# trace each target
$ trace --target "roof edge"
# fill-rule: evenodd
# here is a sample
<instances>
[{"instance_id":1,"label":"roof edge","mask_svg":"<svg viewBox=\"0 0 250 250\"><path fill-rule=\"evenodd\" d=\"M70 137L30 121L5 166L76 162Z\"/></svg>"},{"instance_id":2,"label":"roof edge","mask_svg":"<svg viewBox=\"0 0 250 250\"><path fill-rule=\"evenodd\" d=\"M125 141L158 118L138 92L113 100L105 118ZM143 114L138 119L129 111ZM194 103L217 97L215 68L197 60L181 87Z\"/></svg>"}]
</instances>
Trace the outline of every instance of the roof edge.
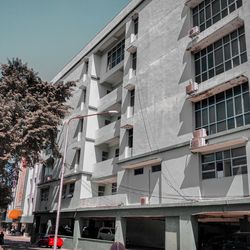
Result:
<instances>
[{"instance_id":1,"label":"roof edge","mask_svg":"<svg viewBox=\"0 0 250 250\"><path fill-rule=\"evenodd\" d=\"M69 63L66 64L63 68L51 81L51 83L55 83L61 79L72 67L76 64L88 53L94 48L96 44L97 44L108 35L110 31L114 29L120 22L142 2L145 0L132 0L128 5L119 12L119 14L114 17L93 39L83 47L83 49L72 58Z\"/></svg>"}]
</instances>

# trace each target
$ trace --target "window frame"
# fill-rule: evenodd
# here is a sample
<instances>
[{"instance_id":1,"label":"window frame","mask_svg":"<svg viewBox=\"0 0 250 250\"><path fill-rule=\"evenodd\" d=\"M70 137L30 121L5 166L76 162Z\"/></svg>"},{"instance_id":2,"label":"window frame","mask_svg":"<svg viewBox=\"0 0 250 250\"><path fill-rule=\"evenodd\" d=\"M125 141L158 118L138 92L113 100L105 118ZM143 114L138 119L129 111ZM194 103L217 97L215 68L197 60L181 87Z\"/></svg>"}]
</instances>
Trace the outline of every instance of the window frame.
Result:
<instances>
[{"instance_id":1,"label":"window frame","mask_svg":"<svg viewBox=\"0 0 250 250\"><path fill-rule=\"evenodd\" d=\"M250 107L249 82L245 82L232 88L200 101L194 104L195 129L205 128L209 135L214 134L250 124ZM219 112L219 108L225 109L224 110Z\"/></svg>"},{"instance_id":2,"label":"window frame","mask_svg":"<svg viewBox=\"0 0 250 250\"><path fill-rule=\"evenodd\" d=\"M209 45L205 48L198 52L194 53L194 62L195 80L197 83L201 83L218 75L236 67L248 61L247 54L247 50L245 32L245 28L246 27L242 26L229 34L224 36L224 37ZM229 53L228 56L226 56L226 53Z\"/></svg>"},{"instance_id":3,"label":"window frame","mask_svg":"<svg viewBox=\"0 0 250 250\"><path fill-rule=\"evenodd\" d=\"M125 44L125 39L123 39L118 42L107 52L107 71L111 70L113 68L117 65L124 60ZM119 51L121 52L118 52Z\"/></svg>"},{"instance_id":4,"label":"window frame","mask_svg":"<svg viewBox=\"0 0 250 250\"><path fill-rule=\"evenodd\" d=\"M224 0L208 0L201 2L199 5L195 6L192 10L192 14L193 26L199 26L201 31L201 32L205 30L232 13L243 5L242 0L230 0L232 1ZM213 7L217 7L217 10L213 9ZM226 2L226 3L223 7L222 4ZM215 6L215 2L217 5L219 6Z\"/></svg>"},{"instance_id":5,"label":"window frame","mask_svg":"<svg viewBox=\"0 0 250 250\"><path fill-rule=\"evenodd\" d=\"M248 170L247 169L247 159L246 148L247 147L243 146L242 147L232 148L219 151L216 151L212 153L206 154L201 154L200 156L201 168L201 176L202 180L214 179L218 179L222 178L231 177L238 175L247 174ZM245 160L245 164L237 164L239 165L234 164L235 159L236 160L240 160L244 159ZM237 156L233 156L233 155L236 150L243 150L243 154ZM230 163L230 168L228 169L227 170L229 170L226 175L226 173L226 163ZM209 159L210 156L211 160L208 160L204 161L205 156ZM240 169L240 172L234 172L235 169ZM219 173L223 172L223 176L219 176L218 172ZM214 173L213 177L209 176L210 172L212 174ZM223 170L218 170L218 166L223 168L221 169ZM205 167L209 168L205 171L204 169ZM244 173L243 169L244 167L245 171Z\"/></svg>"}]
</instances>

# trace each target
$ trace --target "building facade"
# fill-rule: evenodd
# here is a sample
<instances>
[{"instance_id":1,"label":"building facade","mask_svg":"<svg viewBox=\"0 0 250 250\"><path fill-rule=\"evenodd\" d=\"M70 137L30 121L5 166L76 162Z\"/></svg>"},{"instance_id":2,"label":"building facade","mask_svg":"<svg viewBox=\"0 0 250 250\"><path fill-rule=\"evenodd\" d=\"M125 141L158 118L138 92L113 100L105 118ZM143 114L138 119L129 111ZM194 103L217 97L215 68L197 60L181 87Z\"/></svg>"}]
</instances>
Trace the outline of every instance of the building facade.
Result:
<instances>
[{"instance_id":1,"label":"building facade","mask_svg":"<svg viewBox=\"0 0 250 250\"><path fill-rule=\"evenodd\" d=\"M52 82L76 81L77 85L69 104L74 108L69 117L100 113L116 109L119 114L113 115L102 114L72 121L67 148L60 226L59 233L65 237L65 247L83 249L109 249L113 240L121 242L129 249L144 247L160 249L203 249L214 236L225 237L235 232L249 232L250 152L250 104L248 79L250 75L249 59L250 51L250 4L249 0L133 0L77 55L56 75ZM58 195L59 175L62 162L56 159L51 159L41 172L35 214L34 235L53 231L55 221ZM58 137L59 146L63 151L65 139L65 127L61 126ZM114 236L107 240L105 234Z\"/></svg>"}]
</instances>

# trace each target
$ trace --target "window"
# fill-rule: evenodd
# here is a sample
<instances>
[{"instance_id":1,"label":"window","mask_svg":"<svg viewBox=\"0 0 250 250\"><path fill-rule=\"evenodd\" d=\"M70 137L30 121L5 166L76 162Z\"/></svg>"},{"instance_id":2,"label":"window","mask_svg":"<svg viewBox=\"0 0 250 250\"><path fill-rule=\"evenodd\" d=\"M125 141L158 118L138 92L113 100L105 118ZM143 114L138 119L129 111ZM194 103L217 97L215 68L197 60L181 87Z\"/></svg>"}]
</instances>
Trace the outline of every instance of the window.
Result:
<instances>
[{"instance_id":1,"label":"window","mask_svg":"<svg viewBox=\"0 0 250 250\"><path fill-rule=\"evenodd\" d=\"M68 197L70 198L73 197L75 188L75 183L71 183L69 186L69 192L67 196Z\"/></svg>"},{"instance_id":2,"label":"window","mask_svg":"<svg viewBox=\"0 0 250 250\"><path fill-rule=\"evenodd\" d=\"M138 33L138 24L139 18L137 17L139 16L135 17L133 21L134 27L134 34L137 35Z\"/></svg>"},{"instance_id":3,"label":"window","mask_svg":"<svg viewBox=\"0 0 250 250\"><path fill-rule=\"evenodd\" d=\"M137 52L133 52L135 53L132 53L132 68L135 72L136 71L137 65Z\"/></svg>"},{"instance_id":4,"label":"window","mask_svg":"<svg viewBox=\"0 0 250 250\"><path fill-rule=\"evenodd\" d=\"M82 99L83 101L81 102L86 103L86 89L85 87L82 91Z\"/></svg>"},{"instance_id":5,"label":"window","mask_svg":"<svg viewBox=\"0 0 250 250\"><path fill-rule=\"evenodd\" d=\"M195 103L195 129L205 128L209 134L214 134L223 131L250 124L250 107L249 86L248 82L243 84L227 90L216 95Z\"/></svg>"},{"instance_id":6,"label":"window","mask_svg":"<svg viewBox=\"0 0 250 250\"><path fill-rule=\"evenodd\" d=\"M135 95L135 90L134 89L130 91L130 106L133 107L134 107Z\"/></svg>"},{"instance_id":7,"label":"window","mask_svg":"<svg viewBox=\"0 0 250 250\"><path fill-rule=\"evenodd\" d=\"M85 64L85 73L88 74L89 66L89 61L86 61Z\"/></svg>"},{"instance_id":8,"label":"window","mask_svg":"<svg viewBox=\"0 0 250 250\"><path fill-rule=\"evenodd\" d=\"M111 192L112 190L112 195L117 193L117 183L112 183L112 189Z\"/></svg>"},{"instance_id":9,"label":"window","mask_svg":"<svg viewBox=\"0 0 250 250\"><path fill-rule=\"evenodd\" d=\"M128 132L128 144L129 148L132 148L133 146L133 129L129 129Z\"/></svg>"},{"instance_id":10,"label":"window","mask_svg":"<svg viewBox=\"0 0 250 250\"><path fill-rule=\"evenodd\" d=\"M49 188L43 188L45 189L41 189L41 193L40 200L43 201L48 201L49 193Z\"/></svg>"},{"instance_id":11,"label":"window","mask_svg":"<svg viewBox=\"0 0 250 250\"><path fill-rule=\"evenodd\" d=\"M109 154L108 152L102 151L102 161L108 160Z\"/></svg>"},{"instance_id":12,"label":"window","mask_svg":"<svg viewBox=\"0 0 250 250\"><path fill-rule=\"evenodd\" d=\"M98 196L104 196L105 192L105 186L98 186Z\"/></svg>"},{"instance_id":13,"label":"window","mask_svg":"<svg viewBox=\"0 0 250 250\"><path fill-rule=\"evenodd\" d=\"M116 66L118 64L122 61L123 61L124 57L125 40L122 40L114 47L108 52L107 63L107 69L109 70Z\"/></svg>"},{"instance_id":14,"label":"window","mask_svg":"<svg viewBox=\"0 0 250 250\"><path fill-rule=\"evenodd\" d=\"M152 166L151 169L152 172L157 172L161 171L161 165L154 165L156 166Z\"/></svg>"},{"instance_id":15,"label":"window","mask_svg":"<svg viewBox=\"0 0 250 250\"><path fill-rule=\"evenodd\" d=\"M106 120L105 118L104 124L105 126L111 123L111 121L110 120Z\"/></svg>"},{"instance_id":16,"label":"window","mask_svg":"<svg viewBox=\"0 0 250 250\"><path fill-rule=\"evenodd\" d=\"M242 0L206 0L193 9L193 26L199 26L201 31L203 31L229 14L238 8L242 6Z\"/></svg>"},{"instance_id":17,"label":"window","mask_svg":"<svg viewBox=\"0 0 250 250\"><path fill-rule=\"evenodd\" d=\"M115 150L115 157L119 157L119 148L118 148L116 149Z\"/></svg>"},{"instance_id":18,"label":"window","mask_svg":"<svg viewBox=\"0 0 250 250\"><path fill-rule=\"evenodd\" d=\"M71 168L75 167L76 168L79 166L80 162L81 150L79 149L77 149L75 155L75 159L74 157L75 163L73 167L73 164Z\"/></svg>"},{"instance_id":19,"label":"window","mask_svg":"<svg viewBox=\"0 0 250 250\"><path fill-rule=\"evenodd\" d=\"M67 186L68 185L63 185L62 194L62 199L65 199L66 198Z\"/></svg>"},{"instance_id":20,"label":"window","mask_svg":"<svg viewBox=\"0 0 250 250\"><path fill-rule=\"evenodd\" d=\"M142 175L144 171L144 169L142 168L137 168L139 169L134 169L134 175Z\"/></svg>"},{"instance_id":21,"label":"window","mask_svg":"<svg viewBox=\"0 0 250 250\"><path fill-rule=\"evenodd\" d=\"M202 164L202 179L218 178L243 174L247 174L246 148L244 147L239 147L241 148L237 148L226 150L204 155L201 156Z\"/></svg>"},{"instance_id":22,"label":"window","mask_svg":"<svg viewBox=\"0 0 250 250\"><path fill-rule=\"evenodd\" d=\"M233 68L247 61L246 43L245 36L245 31L243 26L214 43L210 45L206 48L197 53L194 54L195 64L195 82L200 83L215 76Z\"/></svg>"},{"instance_id":23,"label":"window","mask_svg":"<svg viewBox=\"0 0 250 250\"><path fill-rule=\"evenodd\" d=\"M79 122L79 132L82 133L83 131L83 129L84 119L80 119Z\"/></svg>"}]
</instances>

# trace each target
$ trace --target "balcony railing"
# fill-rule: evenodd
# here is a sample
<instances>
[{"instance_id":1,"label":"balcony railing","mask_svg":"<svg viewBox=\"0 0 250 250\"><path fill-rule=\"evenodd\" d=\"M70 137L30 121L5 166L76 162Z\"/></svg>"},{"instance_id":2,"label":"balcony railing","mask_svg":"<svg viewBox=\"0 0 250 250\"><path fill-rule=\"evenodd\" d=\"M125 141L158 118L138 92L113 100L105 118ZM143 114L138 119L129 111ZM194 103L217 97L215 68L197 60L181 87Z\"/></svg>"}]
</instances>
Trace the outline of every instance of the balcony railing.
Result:
<instances>
[{"instance_id":1,"label":"balcony railing","mask_svg":"<svg viewBox=\"0 0 250 250\"><path fill-rule=\"evenodd\" d=\"M104 143L108 143L106 144L113 142L119 138L120 132L120 120L118 120L111 123L110 124L103 127L96 131L96 137L95 144L96 146L100 145Z\"/></svg>"},{"instance_id":2,"label":"balcony railing","mask_svg":"<svg viewBox=\"0 0 250 250\"><path fill-rule=\"evenodd\" d=\"M125 194L114 194L116 195L111 195L96 197L89 198L83 199L80 200L80 208L99 207L115 207L120 206L127 205L127 195Z\"/></svg>"},{"instance_id":3,"label":"balcony railing","mask_svg":"<svg viewBox=\"0 0 250 250\"><path fill-rule=\"evenodd\" d=\"M119 86L119 87L108 94L101 98L98 107L98 112L101 112L109 110L120 110L122 97L122 86Z\"/></svg>"},{"instance_id":4,"label":"balcony railing","mask_svg":"<svg viewBox=\"0 0 250 250\"><path fill-rule=\"evenodd\" d=\"M118 170L118 165L116 164L118 161L118 157L114 158L113 158L100 162L96 163L94 166L94 170L92 176L93 179L102 178L114 175L116 175Z\"/></svg>"}]
</instances>

